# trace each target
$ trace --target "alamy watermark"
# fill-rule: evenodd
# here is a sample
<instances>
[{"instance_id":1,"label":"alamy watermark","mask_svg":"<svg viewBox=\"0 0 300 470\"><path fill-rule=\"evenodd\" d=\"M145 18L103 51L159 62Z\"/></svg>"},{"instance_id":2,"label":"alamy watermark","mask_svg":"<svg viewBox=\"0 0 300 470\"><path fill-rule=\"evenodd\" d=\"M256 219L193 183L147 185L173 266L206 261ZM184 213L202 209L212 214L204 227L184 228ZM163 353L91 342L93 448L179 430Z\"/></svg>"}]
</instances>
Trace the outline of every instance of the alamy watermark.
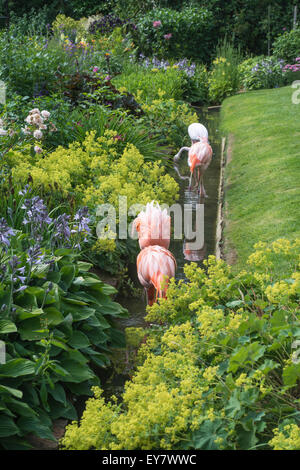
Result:
<instances>
[{"instance_id":1,"label":"alamy watermark","mask_svg":"<svg viewBox=\"0 0 300 470\"><path fill-rule=\"evenodd\" d=\"M295 364L299 364L300 362L300 340L297 340L293 342L291 346L292 348L297 350L292 354L292 362Z\"/></svg>"},{"instance_id":2,"label":"alamy watermark","mask_svg":"<svg viewBox=\"0 0 300 470\"><path fill-rule=\"evenodd\" d=\"M0 341L0 364L5 364L6 362L6 349L5 342L1 340Z\"/></svg>"},{"instance_id":3,"label":"alamy watermark","mask_svg":"<svg viewBox=\"0 0 300 470\"><path fill-rule=\"evenodd\" d=\"M96 230L98 238L103 239L117 239L124 240L129 238L138 239L138 232L134 230L133 219L138 216L141 211L145 210L146 205L138 204L134 204L129 207L127 205L127 196L119 196L119 205L118 212L112 204L103 204L98 206L96 213L97 217L101 218L97 225ZM204 244L204 204L184 204L183 208L180 204L173 204L171 207L165 204L160 205L162 210L166 209L168 215L172 217L173 234L172 235L174 240L190 240L190 249L197 250L202 248ZM157 239L161 230L159 224L154 223L149 227L152 239ZM129 218L132 222L128 223Z\"/></svg>"},{"instance_id":4,"label":"alamy watermark","mask_svg":"<svg viewBox=\"0 0 300 470\"><path fill-rule=\"evenodd\" d=\"M5 105L6 103L6 86L5 82L4 82L0 80L0 104L1 104Z\"/></svg>"},{"instance_id":5,"label":"alamy watermark","mask_svg":"<svg viewBox=\"0 0 300 470\"><path fill-rule=\"evenodd\" d=\"M300 80L297 80L292 83L291 87L296 89L296 90L292 95L292 103L295 104L300 104Z\"/></svg>"}]
</instances>

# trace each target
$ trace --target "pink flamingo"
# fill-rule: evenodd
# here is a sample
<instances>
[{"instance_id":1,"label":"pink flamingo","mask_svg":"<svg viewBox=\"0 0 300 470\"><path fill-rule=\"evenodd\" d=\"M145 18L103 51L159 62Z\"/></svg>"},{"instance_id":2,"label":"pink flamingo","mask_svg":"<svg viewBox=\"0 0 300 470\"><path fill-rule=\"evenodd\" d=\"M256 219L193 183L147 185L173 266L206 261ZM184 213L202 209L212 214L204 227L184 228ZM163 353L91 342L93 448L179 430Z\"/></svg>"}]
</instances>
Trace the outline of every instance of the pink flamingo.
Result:
<instances>
[{"instance_id":1,"label":"pink flamingo","mask_svg":"<svg viewBox=\"0 0 300 470\"><path fill-rule=\"evenodd\" d=\"M146 291L148 305L153 305L154 301L157 301L158 297L166 297L166 293L169 281L169 279L175 276L176 266L176 261L172 253L165 248L157 245L150 245L142 250L137 257L137 267L138 277L141 283L144 287Z\"/></svg>"},{"instance_id":2,"label":"pink flamingo","mask_svg":"<svg viewBox=\"0 0 300 470\"><path fill-rule=\"evenodd\" d=\"M207 138L202 138L202 140L193 144L190 149L188 153L188 162L190 169L191 173L189 183L189 188L191 191L193 176L196 182L195 189L198 188L198 192L202 198L202 196L207 197L203 182L203 176L211 161L212 157L212 149L208 142Z\"/></svg>"},{"instance_id":3,"label":"pink flamingo","mask_svg":"<svg viewBox=\"0 0 300 470\"><path fill-rule=\"evenodd\" d=\"M147 204L145 211L142 211L134 221L132 228L137 230L139 239L139 244L141 249L151 245L158 245L168 249L170 242L171 219L166 209L162 210L159 205L153 201Z\"/></svg>"},{"instance_id":4,"label":"pink flamingo","mask_svg":"<svg viewBox=\"0 0 300 470\"><path fill-rule=\"evenodd\" d=\"M203 182L203 176L212 159L212 149L208 141L208 131L201 123L193 123L188 128L188 132L191 139L191 147L182 147L174 158L174 162L178 161L183 151L188 151L188 163L190 167L189 190L192 190L192 180L194 176L196 184L194 188L198 188L198 191L201 196L207 197Z\"/></svg>"},{"instance_id":5,"label":"pink flamingo","mask_svg":"<svg viewBox=\"0 0 300 470\"><path fill-rule=\"evenodd\" d=\"M146 209L139 214L133 223L133 230L137 229L141 251L137 258L137 269L139 280L146 290L147 298L147 303L151 306L158 297L165 297L168 284L170 278L175 276L176 266L176 260L168 249L170 244L171 217L168 214L166 209L162 210L158 203L153 202L146 204Z\"/></svg>"}]
</instances>

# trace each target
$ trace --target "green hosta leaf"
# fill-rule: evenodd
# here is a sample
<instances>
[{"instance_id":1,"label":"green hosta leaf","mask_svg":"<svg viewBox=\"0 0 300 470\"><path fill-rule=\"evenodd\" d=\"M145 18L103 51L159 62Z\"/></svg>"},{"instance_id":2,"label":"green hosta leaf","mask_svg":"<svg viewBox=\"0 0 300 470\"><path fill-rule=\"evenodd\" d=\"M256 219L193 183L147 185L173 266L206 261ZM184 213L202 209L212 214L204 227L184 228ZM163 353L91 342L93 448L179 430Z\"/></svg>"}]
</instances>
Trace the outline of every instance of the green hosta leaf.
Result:
<instances>
[{"instance_id":1,"label":"green hosta leaf","mask_svg":"<svg viewBox=\"0 0 300 470\"><path fill-rule=\"evenodd\" d=\"M74 420L78 420L78 416L75 407L69 402L68 401L67 406L65 406L56 402L55 403L51 408L51 415L53 419L64 418L65 418L72 421Z\"/></svg>"},{"instance_id":2,"label":"green hosta leaf","mask_svg":"<svg viewBox=\"0 0 300 470\"><path fill-rule=\"evenodd\" d=\"M62 248L58 248L60 249L55 250L54 254L58 257L69 256L74 254L72 249Z\"/></svg>"},{"instance_id":3,"label":"green hosta leaf","mask_svg":"<svg viewBox=\"0 0 300 470\"><path fill-rule=\"evenodd\" d=\"M78 362L71 360L65 360L63 364L65 369L68 371L69 375L64 378L65 383L66 382L70 382L79 383L89 379L93 378L94 375L92 371L85 365L79 364Z\"/></svg>"},{"instance_id":4,"label":"green hosta leaf","mask_svg":"<svg viewBox=\"0 0 300 470\"><path fill-rule=\"evenodd\" d=\"M32 433L41 438L45 439L49 439L53 441L55 441L56 440L50 428L44 424L38 419L40 418L30 417L21 417L17 422L17 424L22 431L24 435L29 434L27 433Z\"/></svg>"},{"instance_id":5,"label":"green hosta leaf","mask_svg":"<svg viewBox=\"0 0 300 470\"><path fill-rule=\"evenodd\" d=\"M12 395L18 398L22 398L23 394L21 391L13 388L2 385L0 385L0 393L2 396L6 394Z\"/></svg>"},{"instance_id":6,"label":"green hosta leaf","mask_svg":"<svg viewBox=\"0 0 300 470\"><path fill-rule=\"evenodd\" d=\"M81 276L77 276L74 281L74 285L78 286L82 286L91 287L91 286L96 287L94 286L99 287L101 288L103 284L98 278L96 278L89 276L85 277Z\"/></svg>"},{"instance_id":7,"label":"green hosta leaf","mask_svg":"<svg viewBox=\"0 0 300 470\"><path fill-rule=\"evenodd\" d=\"M65 391L63 387L58 382L56 385L55 383L55 388L49 390L49 394L58 402L64 404L64 406L67 406L67 401Z\"/></svg>"},{"instance_id":8,"label":"green hosta leaf","mask_svg":"<svg viewBox=\"0 0 300 470\"><path fill-rule=\"evenodd\" d=\"M79 270L80 271L84 272L88 272L92 267L93 265L91 263L80 261L78 261L77 266Z\"/></svg>"},{"instance_id":9,"label":"green hosta leaf","mask_svg":"<svg viewBox=\"0 0 300 470\"><path fill-rule=\"evenodd\" d=\"M0 438L5 437L11 436L13 435L20 434L20 430L19 429L14 422L12 418L1 413L0 420Z\"/></svg>"},{"instance_id":10,"label":"green hosta leaf","mask_svg":"<svg viewBox=\"0 0 300 470\"><path fill-rule=\"evenodd\" d=\"M114 316L127 317L128 315L128 311L119 304L115 302L112 301L108 304L99 306L99 309L103 315L110 315Z\"/></svg>"},{"instance_id":11,"label":"green hosta leaf","mask_svg":"<svg viewBox=\"0 0 300 470\"><path fill-rule=\"evenodd\" d=\"M35 368L34 363L26 359L21 358L17 358L6 362L5 364L0 364L0 377L16 377L33 374L35 370Z\"/></svg>"},{"instance_id":12,"label":"green hosta leaf","mask_svg":"<svg viewBox=\"0 0 300 470\"><path fill-rule=\"evenodd\" d=\"M44 297L45 293L45 291L43 288L35 286L31 286L33 287L27 287L25 291L27 294L32 295L36 297L38 301L43 302Z\"/></svg>"},{"instance_id":13,"label":"green hosta leaf","mask_svg":"<svg viewBox=\"0 0 300 470\"><path fill-rule=\"evenodd\" d=\"M75 267L73 264L69 264L63 266L60 271L61 275L61 286L62 286L64 290L68 290L72 283L74 279L76 271Z\"/></svg>"},{"instance_id":14,"label":"green hosta leaf","mask_svg":"<svg viewBox=\"0 0 300 470\"><path fill-rule=\"evenodd\" d=\"M36 415L36 413L33 409L29 407L27 403L11 398L10 400L6 402L8 407L13 413L18 415L28 417L32 416L31 417Z\"/></svg>"},{"instance_id":15,"label":"green hosta leaf","mask_svg":"<svg viewBox=\"0 0 300 470\"><path fill-rule=\"evenodd\" d=\"M18 317L18 320L21 321L32 318L35 318L44 313L42 309L40 308L35 308L31 310L27 310L19 307L16 312Z\"/></svg>"},{"instance_id":16,"label":"green hosta leaf","mask_svg":"<svg viewBox=\"0 0 300 470\"><path fill-rule=\"evenodd\" d=\"M88 347L90 344L90 342L88 338L85 334L80 331L73 331L73 334L71 338L68 343L69 343L70 346L74 348L80 349Z\"/></svg>"},{"instance_id":17,"label":"green hosta leaf","mask_svg":"<svg viewBox=\"0 0 300 470\"><path fill-rule=\"evenodd\" d=\"M44 308L45 315L44 318L46 321L48 326L49 325L56 326L60 324L60 323L64 321L64 317L60 311L55 307L53 306L48 307Z\"/></svg>"},{"instance_id":18,"label":"green hosta leaf","mask_svg":"<svg viewBox=\"0 0 300 470\"><path fill-rule=\"evenodd\" d=\"M85 325L84 328L85 333L93 344L96 345L102 344L106 344L108 339L109 338L107 334L106 334L101 330L89 327L88 325Z\"/></svg>"},{"instance_id":19,"label":"green hosta leaf","mask_svg":"<svg viewBox=\"0 0 300 470\"><path fill-rule=\"evenodd\" d=\"M33 319L28 319L21 323L18 329L22 340L26 340L33 341L45 338L49 335L49 330L41 327L41 322L39 318L31 318Z\"/></svg>"},{"instance_id":20,"label":"green hosta leaf","mask_svg":"<svg viewBox=\"0 0 300 470\"><path fill-rule=\"evenodd\" d=\"M8 439L4 438L1 439L1 443L2 447L6 450L16 451L17 450L29 450L33 448L28 442L21 438L15 437L9 437Z\"/></svg>"},{"instance_id":21,"label":"green hosta leaf","mask_svg":"<svg viewBox=\"0 0 300 470\"><path fill-rule=\"evenodd\" d=\"M12 322L8 320L1 320L0 323L0 334L5 334L15 332L17 331L17 329L16 325Z\"/></svg>"},{"instance_id":22,"label":"green hosta leaf","mask_svg":"<svg viewBox=\"0 0 300 470\"><path fill-rule=\"evenodd\" d=\"M56 271L57 272L49 272L47 275L47 280L54 283L58 284L61 278L61 276L60 272Z\"/></svg>"},{"instance_id":23,"label":"green hosta leaf","mask_svg":"<svg viewBox=\"0 0 300 470\"><path fill-rule=\"evenodd\" d=\"M109 284L104 284L102 287L102 292L107 295L109 295L114 294L118 292L117 289L112 286L108 285Z\"/></svg>"}]
</instances>

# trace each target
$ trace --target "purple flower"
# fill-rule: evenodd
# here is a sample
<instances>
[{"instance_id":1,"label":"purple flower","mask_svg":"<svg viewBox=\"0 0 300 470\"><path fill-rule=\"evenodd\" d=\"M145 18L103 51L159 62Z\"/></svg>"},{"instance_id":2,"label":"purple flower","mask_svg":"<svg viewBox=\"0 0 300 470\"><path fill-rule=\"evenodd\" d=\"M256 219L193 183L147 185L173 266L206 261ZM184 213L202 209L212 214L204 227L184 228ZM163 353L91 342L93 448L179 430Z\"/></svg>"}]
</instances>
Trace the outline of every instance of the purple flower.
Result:
<instances>
[{"instance_id":1,"label":"purple flower","mask_svg":"<svg viewBox=\"0 0 300 470\"><path fill-rule=\"evenodd\" d=\"M90 221L89 215L87 207L81 207L77 212L74 217L74 221L76 222L77 231L75 232L80 233L86 232L90 234L91 230L88 225Z\"/></svg>"},{"instance_id":2,"label":"purple flower","mask_svg":"<svg viewBox=\"0 0 300 470\"><path fill-rule=\"evenodd\" d=\"M45 255L43 255L39 245L37 244L34 246L29 248L27 252L27 261L31 266L36 265L38 265L42 263L45 257Z\"/></svg>"},{"instance_id":3,"label":"purple flower","mask_svg":"<svg viewBox=\"0 0 300 470\"><path fill-rule=\"evenodd\" d=\"M66 214L63 214L59 216L53 221L54 231L54 237L57 239L65 241L70 241L71 231L69 224L69 222L70 216Z\"/></svg>"},{"instance_id":4,"label":"purple flower","mask_svg":"<svg viewBox=\"0 0 300 470\"><path fill-rule=\"evenodd\" d=\"M164 35L164 39L168 40L171 39L172 35L172 33L169 33Z\"/></svg>"},{"instance_id":5,"label":"purple flower","mask_svg":"<svg viewBox=\"0 0 300 470\"><path fill-rule=\"evenodd\" d=\"M23 204L21 208L26 211L25 216L23 220L23 224L30 224L31 230L31 234L33 238L38 239L39 237L39 232L44 229L45 225L49 225L53 220L49 217L47 208L44 204L42 199L37 196L30 199L25 199Z\"/></svg>"},{"instance_id":6,"label":"purple flower","mask_svg":"<svg viewBox=\"0 0 300 470\"><path fill-rule=\"evenodd\" d=\"M9 246L10 246L10 237L14 236L15 235L15 231L10 227L8 225L5 219L1 217L0 222L0 244L3 244L6 251Z\"/></svg>"}]
</instances>

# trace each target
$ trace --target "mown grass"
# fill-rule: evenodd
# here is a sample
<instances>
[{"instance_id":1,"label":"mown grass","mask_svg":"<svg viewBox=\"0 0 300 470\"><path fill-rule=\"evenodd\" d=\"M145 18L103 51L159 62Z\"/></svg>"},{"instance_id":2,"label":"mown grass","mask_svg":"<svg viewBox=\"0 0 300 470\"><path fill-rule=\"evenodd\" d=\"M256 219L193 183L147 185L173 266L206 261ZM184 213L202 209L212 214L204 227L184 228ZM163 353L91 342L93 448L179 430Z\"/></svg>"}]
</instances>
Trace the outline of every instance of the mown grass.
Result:
<instances>
[{"instance_id":1,"label":"mown grass","mask_svg":"<svg viewBox=\"0 0 300 470\"><path fill-rule=\"evenodd\" d=\"M293 239L300 236L300 220L299 216L300 198L300 105L292 104L292 93L296 91L290 87L263 90L237 95L226 100L223 104L221 114L221 129L224 135L233 134L231 159L226 168L226 185L225 189L226 219L225 235L227 256L229 251L236 251L236 268L243 268L255 242L260 240L269 242L279 238ZM275 268L278 273L284 273L284 267L279 264Z\"/></svg>"}]
</instances>

